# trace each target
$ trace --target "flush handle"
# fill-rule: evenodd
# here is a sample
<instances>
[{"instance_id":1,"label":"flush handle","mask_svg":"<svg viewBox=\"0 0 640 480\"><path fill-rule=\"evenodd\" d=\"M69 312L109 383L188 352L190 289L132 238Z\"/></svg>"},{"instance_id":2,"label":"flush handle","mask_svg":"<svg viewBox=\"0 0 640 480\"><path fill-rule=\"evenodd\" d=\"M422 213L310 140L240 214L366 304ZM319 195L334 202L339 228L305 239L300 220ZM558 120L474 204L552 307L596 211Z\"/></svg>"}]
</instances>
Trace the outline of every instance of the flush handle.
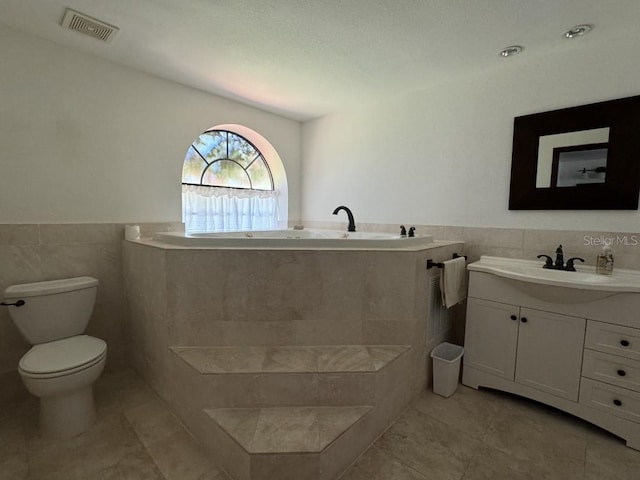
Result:
<instances>
[{"instance_id":1,"label":"flush handle","mask_svg":"<svg viewBox=\"0 0 640 480\"><path fill-rule=\"evenodd\" d=\"M20 307L24 305L25 305L26 302L23 300L18 300L17 302L13 303L9 303L1 302L0 305L3 306L13 306Z\"/></svg>"}]
</instances>

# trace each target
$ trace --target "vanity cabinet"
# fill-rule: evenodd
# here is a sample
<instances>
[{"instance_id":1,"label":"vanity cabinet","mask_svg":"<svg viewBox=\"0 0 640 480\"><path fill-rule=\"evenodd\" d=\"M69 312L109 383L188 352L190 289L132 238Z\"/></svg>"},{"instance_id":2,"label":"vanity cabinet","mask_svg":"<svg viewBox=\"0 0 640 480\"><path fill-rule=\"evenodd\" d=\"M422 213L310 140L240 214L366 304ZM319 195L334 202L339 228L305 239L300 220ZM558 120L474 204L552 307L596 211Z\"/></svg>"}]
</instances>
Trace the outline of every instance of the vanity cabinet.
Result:
<instances>
[{"instance_id":1,"label":"vanity cabinet","mask_svg":"<svg viewBox=\"0 0 640 480\"><path fill-rule=\"evenodd\" d=\"M580 402L620 418L640 423L640 330L638 329L589 320L587 327L582 374L582 384L580 394Z\"/></svg>"},{"instance_id":2,"label":"vanity cabinet","mask_svg":"<svg viewBox=\"0 0 640 480\"><path fill-rule=\"evenodd\" d=\"M576 401L578 400L586 319L579 318L481 299L470 298L468 302L465 347L466 365L509 380L564 398Z\"/></svg>"},{"instance_id":3,"label":"vanity cabinet","mask_svg":"<svg viewBox=\"0 0 640 480\"><path fill-rule=\"evenodd\" d=\"M547 290L533 288L527 283L471 269L470 274L463 363L463 384L473 388L486 387L506 391L550 405L591 422L625 439L628 446L640 451L640 316L640 293L615 293L580 296L559 287L553 287Z\"/></svg>"}]
</instances>

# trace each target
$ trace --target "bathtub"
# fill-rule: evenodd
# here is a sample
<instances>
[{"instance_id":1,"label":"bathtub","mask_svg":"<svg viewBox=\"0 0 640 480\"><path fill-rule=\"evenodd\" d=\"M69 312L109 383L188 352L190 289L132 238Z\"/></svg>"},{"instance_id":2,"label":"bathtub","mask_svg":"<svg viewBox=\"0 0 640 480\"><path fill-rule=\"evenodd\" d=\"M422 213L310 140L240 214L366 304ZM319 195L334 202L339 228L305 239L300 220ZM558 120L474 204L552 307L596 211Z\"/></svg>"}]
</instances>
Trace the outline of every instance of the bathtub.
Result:
<instances>
[{"instance_id":1,"label":"bathtub","mask_svg":"<svg viewBox=\"0 0 640 480\"><path fill-rule=\"evenodd\" d=\"M205 233L160 232L153 234L153 241L167 245L190 248L259 249L298 249L311 250L315 249L346 250L419 250L433 246L433 237L429 235L417 235L413 237L404 237L395 234L371 232L353 232L311 229L297 230L287 230Z\"/></svg>"}]
</instances>

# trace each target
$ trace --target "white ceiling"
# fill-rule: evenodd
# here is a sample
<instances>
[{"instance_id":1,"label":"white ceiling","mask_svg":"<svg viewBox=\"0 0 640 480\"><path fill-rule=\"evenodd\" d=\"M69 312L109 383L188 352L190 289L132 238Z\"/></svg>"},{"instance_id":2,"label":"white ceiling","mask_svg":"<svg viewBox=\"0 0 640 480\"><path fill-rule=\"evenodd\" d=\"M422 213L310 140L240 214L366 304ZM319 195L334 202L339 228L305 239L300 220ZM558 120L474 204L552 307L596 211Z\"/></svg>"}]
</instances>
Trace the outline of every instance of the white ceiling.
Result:
<instances>
[{"instance_id":1,"label":"white ceiling","mask_svg":"<svg viewBox=\"0 0 640 480\"><path fill-rule=\"evenodd\" d=\"M300 120L322 116L351 104L439 84L459 76L504 66L504 62L519 62L573 48L588 48L589 42L601 42L624 35L640 45L640 0L0 0L0 22L24 32L168 79ZM110 45L81 34L63 29L60 25L66 6L120 27L120 31ZM564 31L582 22L596 26L588 36L571 40L561 38ZM496 52L511 44L524 45L524 54L508 59L500 58Z\"/></svg>"}]
</instances>

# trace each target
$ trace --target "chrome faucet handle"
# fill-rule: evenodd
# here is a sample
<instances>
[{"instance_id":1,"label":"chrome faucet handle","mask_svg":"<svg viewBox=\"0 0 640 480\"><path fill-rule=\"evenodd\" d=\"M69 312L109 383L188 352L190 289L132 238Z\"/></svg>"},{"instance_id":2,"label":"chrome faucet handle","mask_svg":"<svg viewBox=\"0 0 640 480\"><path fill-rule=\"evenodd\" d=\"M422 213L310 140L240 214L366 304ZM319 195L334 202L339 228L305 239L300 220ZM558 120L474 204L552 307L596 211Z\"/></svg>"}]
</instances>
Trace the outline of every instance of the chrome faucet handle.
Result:
<instances>
[{"instance_id":1,"label":"chrome faucet handle","mask_svg":"<svg viewBox=\"0 0 640 480\"><path fill-rule=\"evenodd\" d=\"M584 259L579 257L573 257L568 260L567 260L565 268L566 271L576 271L574 265L574 261L579 261L584 263Z\"/></svg>"},{"instance_id":2,"label":"chrome faucet handle","mask_svg":"<svg viewBox=\"0 0 640 480\"><path fill-rule=\"evenodd\" d=\"M553 268L553 260L550 256L542 254L540 255L538 255L537 258L540 258L545 257L546 259L543 268Z\"/></svg>"}]
</instances>

